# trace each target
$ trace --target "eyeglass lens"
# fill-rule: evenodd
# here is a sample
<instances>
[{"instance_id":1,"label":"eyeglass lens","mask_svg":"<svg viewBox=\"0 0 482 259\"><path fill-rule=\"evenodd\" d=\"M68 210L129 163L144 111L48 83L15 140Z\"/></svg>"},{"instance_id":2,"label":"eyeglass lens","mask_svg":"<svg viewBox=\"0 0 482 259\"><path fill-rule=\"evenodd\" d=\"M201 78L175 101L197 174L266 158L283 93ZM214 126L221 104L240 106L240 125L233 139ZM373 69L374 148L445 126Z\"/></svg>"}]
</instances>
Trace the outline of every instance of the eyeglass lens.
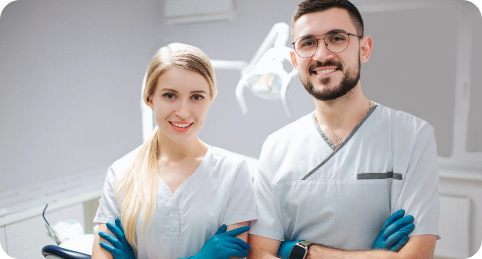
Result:
<instances>
[{"instance_id":1,"label":"eyeglass lens","mask_svg":"<svg viewBox=\"0 0 482 259\"><path fill-rule=\"evenodd\" d=\"M348 46L349 42L349 35L345 32L332 32L325 34L324 41L327 48L329 50L332 52L337 53L343 52ZM297 39L294 46L295 50L300 56L305 58L310 57L314 55L318 47L318 41L322 39L316 39L313 35L308 35L308 36Z\"/></svg>"}]
</instances>

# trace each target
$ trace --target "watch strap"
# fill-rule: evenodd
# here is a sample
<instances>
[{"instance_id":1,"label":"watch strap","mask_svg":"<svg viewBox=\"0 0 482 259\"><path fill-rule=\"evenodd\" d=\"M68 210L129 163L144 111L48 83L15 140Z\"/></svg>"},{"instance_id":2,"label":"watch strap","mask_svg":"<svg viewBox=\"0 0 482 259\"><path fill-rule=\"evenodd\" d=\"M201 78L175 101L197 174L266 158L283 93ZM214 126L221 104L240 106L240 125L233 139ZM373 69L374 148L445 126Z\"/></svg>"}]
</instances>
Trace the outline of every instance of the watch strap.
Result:
<instances>
[{"instance_id":1,"label":"watch strap","mask_svg":"<svg viewBox=\"0 0 482 259\"><path fill-rule=\"evenodd\" d=\"M312 243L308 241L300 241L298 244L302 245L306 247L310 246Z\"/></svg>"}]
</instances>

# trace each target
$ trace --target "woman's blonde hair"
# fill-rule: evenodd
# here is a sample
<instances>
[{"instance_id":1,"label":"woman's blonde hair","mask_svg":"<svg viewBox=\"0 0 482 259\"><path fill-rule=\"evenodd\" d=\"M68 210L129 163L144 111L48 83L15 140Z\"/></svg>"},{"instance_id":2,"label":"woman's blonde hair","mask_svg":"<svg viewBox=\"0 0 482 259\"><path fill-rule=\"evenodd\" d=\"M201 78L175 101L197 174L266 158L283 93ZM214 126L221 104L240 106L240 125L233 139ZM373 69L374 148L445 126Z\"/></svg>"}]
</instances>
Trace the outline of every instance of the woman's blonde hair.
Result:
<instances>
[{"instance_id":1,"label":"woman's blonde hair","mask_svg":"<svg viewBox=\"0 0 482 259\"><path fill-rule=\"evenodd\" d=\"M121 205L121 220L125 235L128 241L133 247L137 248L136 236L135 235L138 218L141 212L143 213L143 219L142 232L145 234L146 227L150 225L155 211L158 187L158 178L159 174L158 161L160 154L158 146L159 130L157 127L154 133L141 147L132 163L118 180L115 187L115 192L118 200ZM149 106L149 99L154 95L159 77L168 69L172 67L178 67L190 70L198 73L204 77L208 83L210 96L212 100L216 95L215 77L213 68L207 56L199 49L193 46L179 43L173 43L158 50L152 59L148 68L143 96L144 102Z\"/></svg>"}]
</instances>

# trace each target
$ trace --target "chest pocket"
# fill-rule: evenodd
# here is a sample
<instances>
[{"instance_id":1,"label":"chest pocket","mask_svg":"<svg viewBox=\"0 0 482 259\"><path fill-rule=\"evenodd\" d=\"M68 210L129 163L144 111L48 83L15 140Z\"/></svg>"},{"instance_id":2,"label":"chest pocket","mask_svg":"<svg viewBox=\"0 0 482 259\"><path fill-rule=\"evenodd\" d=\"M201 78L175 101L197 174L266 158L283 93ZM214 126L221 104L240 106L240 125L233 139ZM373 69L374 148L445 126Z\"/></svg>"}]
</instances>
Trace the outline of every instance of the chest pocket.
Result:
<instances>
[{"instance_id":1,"label":"chest pocket","mask_svg":"<svg viewBox=\"0 0 482 259\"><path fill-rule=\"evenodd\" d=\"M398 173L388 172L386 173L361 173L357 174L357 179L360 180L366 180L383 179L387 179L402 180L402 174Z\"/></svg>"}]
</instances>

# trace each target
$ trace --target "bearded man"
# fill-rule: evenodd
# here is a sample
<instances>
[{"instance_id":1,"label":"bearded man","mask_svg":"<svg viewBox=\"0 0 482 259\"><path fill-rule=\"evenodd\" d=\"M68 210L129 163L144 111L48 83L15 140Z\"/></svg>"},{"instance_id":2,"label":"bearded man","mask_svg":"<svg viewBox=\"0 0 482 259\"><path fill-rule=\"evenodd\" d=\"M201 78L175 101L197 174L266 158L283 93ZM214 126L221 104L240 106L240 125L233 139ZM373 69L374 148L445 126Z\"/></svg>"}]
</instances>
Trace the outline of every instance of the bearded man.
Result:
<instances>
[{"instance_id":1,"label":"bearded man","mask_svg":"<svg viewBox=\"0 0 482 259\"><path fill-rule=\"evenodd\" d=\"M371 36L363 36L363 20L356 7L347 0L306 0L299 5L293 16L291 27L293 45L291 60L305 88L313 97L316 108L313 112L271 134L264 143L259 160L259 169L254 181L254 185L258 214L258 220L252 222L249 238L250 247L249 258L287 258L291 259L322 258L432 258L438 234L439 212L437 151L433 127L423 120L404 112L394 110L367 99L362 92L360 81L360 66L369 60L373 44ZM405 212L410 215L403 217Z\"/></svg>"}]
</instances>

